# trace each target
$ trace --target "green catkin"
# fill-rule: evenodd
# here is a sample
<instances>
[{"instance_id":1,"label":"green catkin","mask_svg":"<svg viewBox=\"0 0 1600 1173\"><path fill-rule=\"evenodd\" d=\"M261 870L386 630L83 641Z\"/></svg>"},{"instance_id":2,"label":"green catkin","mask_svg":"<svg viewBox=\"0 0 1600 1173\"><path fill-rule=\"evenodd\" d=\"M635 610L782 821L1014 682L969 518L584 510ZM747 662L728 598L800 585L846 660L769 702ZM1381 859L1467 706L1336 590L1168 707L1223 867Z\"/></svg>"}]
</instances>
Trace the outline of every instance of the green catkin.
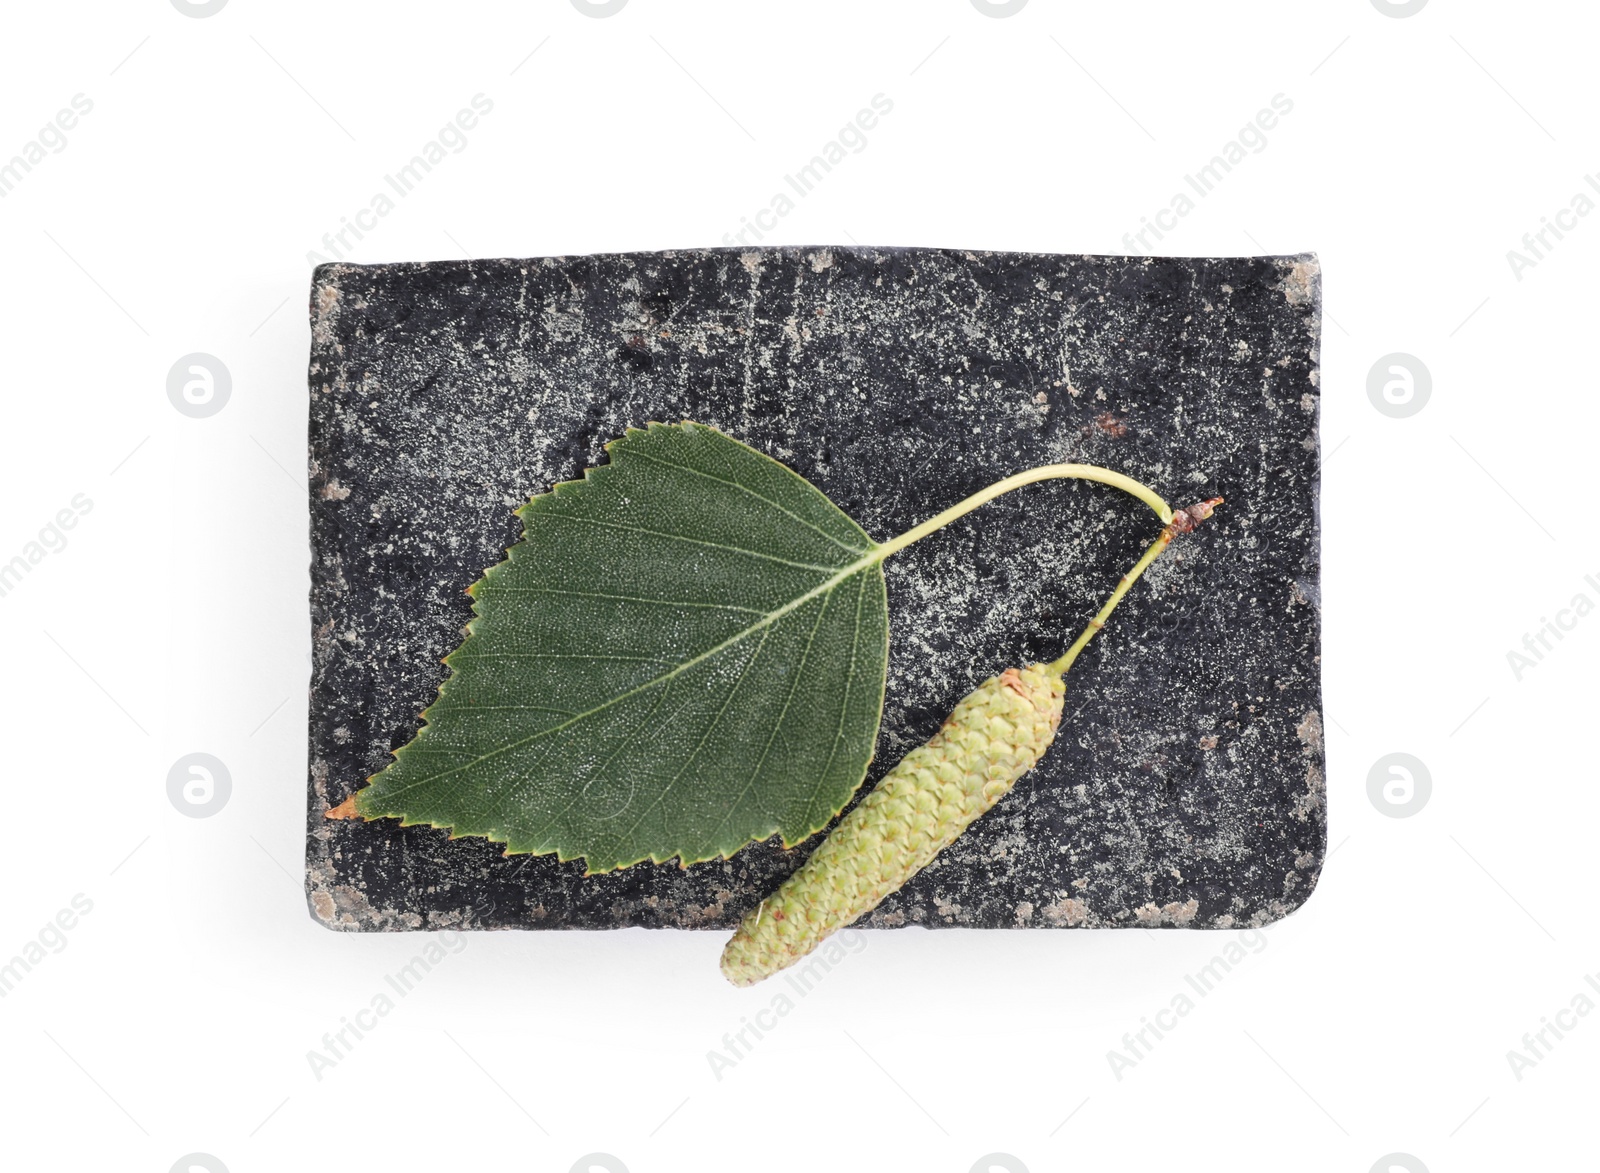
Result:
<instances>
[{"instance_id":1,"label":"green catkin","mask_svg":"<svg viewBox=\"0 0 1600 1173\"><path fill-rule=\"evenodd\" d=\"M795 963L833 934L866 914L928 864L1013 787L1050 747L1062 717L1066 672L1132 586L1178 534L1190 532L1223 501L1215 498L1166 514L1171 519L1063 656L1050 664L1008 670L988 680L960 701L938 733L895 766L777 891L745 917L722 953L721 970L734 986L750 986ZM897 541L902 545L947 516L942 515Z\"/></svg>"},{"instance_id":2,"label":"green catkin","mask_svg":"<svg viewBox=\"0 0 1600 1173\"><path fill-rule=\"evenodd\" d=\"M979 686L960 702L937 734L896 765L841 823L793 876L744 920L722 954L722 973L736 986L750 986L802 958L833 933L867 913L929 863L1032 768L1052 743L1063 713L1064 673L1043 664L1023 669L1009 669Z\"/></svg>"}]
</instances>

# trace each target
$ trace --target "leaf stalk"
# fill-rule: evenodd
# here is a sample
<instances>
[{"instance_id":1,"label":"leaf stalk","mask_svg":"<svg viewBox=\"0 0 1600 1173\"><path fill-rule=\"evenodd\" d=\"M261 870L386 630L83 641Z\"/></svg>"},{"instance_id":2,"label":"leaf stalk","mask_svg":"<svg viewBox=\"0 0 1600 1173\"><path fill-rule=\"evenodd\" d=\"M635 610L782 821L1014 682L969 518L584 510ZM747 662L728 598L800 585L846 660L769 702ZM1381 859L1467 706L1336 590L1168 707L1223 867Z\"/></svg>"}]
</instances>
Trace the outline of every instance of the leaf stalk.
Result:
<instances>
[{"instance_id":1,"label":"leaf stalk","mask_svg":"<svg viewBox=\"0 0 1600 1173\"><path fill-rule=\"evenodd\" d=\"M879 547L875 553L881 558L886 558L947 525L995 498L1026 485L1049 479L1079 479L1092 481L1118 488L1136 497L1150 507L1164 524L1172 522L1173 511L1157 493L1137 480L1111 470L1092 465L1064 463L1040 466L1006 478L972 495Z\"/></svg>"}]
</instances>

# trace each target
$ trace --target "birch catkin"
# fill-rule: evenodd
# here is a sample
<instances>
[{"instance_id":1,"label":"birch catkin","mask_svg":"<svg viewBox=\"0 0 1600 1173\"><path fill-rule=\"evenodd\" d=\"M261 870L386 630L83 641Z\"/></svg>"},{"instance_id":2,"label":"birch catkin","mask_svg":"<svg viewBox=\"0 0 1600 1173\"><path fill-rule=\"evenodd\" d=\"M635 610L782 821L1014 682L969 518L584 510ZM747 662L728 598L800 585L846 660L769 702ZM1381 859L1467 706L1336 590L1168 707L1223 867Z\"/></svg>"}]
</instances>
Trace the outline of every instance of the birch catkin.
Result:
<instances>
[{"instance_id":1,"label":"birch catkin","mask_svg":"<svg viewBox=\"0 0 1600 1173\"><path fill-rule=\"evenodd\" d=\"M1054 665L1036 665L1023 669L1008 669L965 696L932 740L914 750L889 772L782 887L744 919L722 955L722 973L736 986L749 986L794 963L831 935L864 915L928 864L1031 769L1051 744L1063 714L1064 678Z\"/></svg>"},{"instance_id":2,"label":"birch catkin","mask_svg":"<svg viewBox=\"0 0 1600 1173\"><path fill-rule=\"evenodd\" d=\"M778 892L745 917L720 960L723 974L736 986L749 986L796 962L832 934L866 914L935 858L1037 763L1052 743L1062 716L1065 674L1141 575L1179 534L1191 533L1223 500L1215 497L1174 512L1155 499L1168 522L1062 657L1049 664L1007 670L964 697L933 739L908 754L855 808ZM943 524L943 514L924 525Z\"/></svg>"}]
</instances>

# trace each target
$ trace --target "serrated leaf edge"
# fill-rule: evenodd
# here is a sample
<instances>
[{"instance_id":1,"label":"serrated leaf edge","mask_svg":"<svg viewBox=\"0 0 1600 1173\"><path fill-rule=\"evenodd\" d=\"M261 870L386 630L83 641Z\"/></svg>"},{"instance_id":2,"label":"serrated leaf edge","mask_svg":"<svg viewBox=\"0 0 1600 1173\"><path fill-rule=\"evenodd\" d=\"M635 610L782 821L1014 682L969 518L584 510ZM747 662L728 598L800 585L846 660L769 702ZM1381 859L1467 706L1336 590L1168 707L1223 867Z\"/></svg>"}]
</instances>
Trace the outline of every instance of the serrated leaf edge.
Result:
<instances>
[{"instance_id":1,"label":"serrated leaf edge","mask_svg":"<svg viewBox=\"0 0 1600 1173\"><path fill-rule=\"evenodd\" d=\"M545 493L534 494L513 512L524 524L523 533L507 548L503 559L482 571L479 578L465 589L473 601L473 614L465 626L462 642L440 661L451 671L440 683L435 700L422 711L416 733L404 745L390 751L391 759L398 760L402 751L420 736L434 708L442 702L444 690L457 672L449 660L475 632L475 625L483 616L478 612L479 601L476 591L492 571L510 562L510 550L527 539L526 512L541 500L557 497L563 489L579 488L595 474L604 474L616 466L611 462L587 466L579 477L553 483ZM845 514L867 543L863 558L837 571L835 577L794 600L724 642L672 670L674 675L773 623L823 593L829 593L857 574L883 563L883 547ZM660 865L677 859L681 868L716 860L727 860L750 843L765 841L781 833L781 827L773 826L752 836L734 850L685 860L682 853L650 854L606 868L592 869L583 853L565 854L558 849L546 852L505 850L501 855L506 858L522 855L555 855L560 864L584 859L586 877L624 870L647 861ZM603 444L603 451L609 456L613 446L634 435L664 429L713 431L775 465L792 477L815 489L803 476L776 459L711 426L684 419L676 424L648 420L644 428L626 427L622 435ZM783 849L790 850L825 828L854 797L864 781L876 754L876 748L863 765L861 775L837 807L791 842L785 837L781 839ZM367 776L364 785L331 810L352 810L366 821L397 817L390 815L369 815L359 810L361 797L387 766ZM455 840L454 825L398 816L400 827L424 826L447 832L449 838ZM886 679L879 682L876 727L880 727L886 692ZM640 690L636 688L609 700L602 706L573 718L582 719ZM483 838L492 843L508 842L490 834L459 837ZM639 688L656 686L663 677L658 677ZM887 653L889 628L885 624L884 645Z\"/></svg>"}]
</instances>

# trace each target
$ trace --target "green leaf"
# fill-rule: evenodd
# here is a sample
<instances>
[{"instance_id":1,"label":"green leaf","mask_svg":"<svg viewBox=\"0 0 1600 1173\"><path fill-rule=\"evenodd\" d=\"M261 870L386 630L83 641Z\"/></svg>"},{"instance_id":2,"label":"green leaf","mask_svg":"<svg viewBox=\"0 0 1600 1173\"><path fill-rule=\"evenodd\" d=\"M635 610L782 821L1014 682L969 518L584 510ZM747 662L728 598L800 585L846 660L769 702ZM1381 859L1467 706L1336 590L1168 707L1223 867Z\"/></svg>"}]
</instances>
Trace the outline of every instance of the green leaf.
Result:
<instances>
[{"instance_id":1,"label":"green leaf","mask_svg":"<svg viewBox=\"0 0 1600 1173\"><path fill-rule=\"evenodd\" d=\"M471 589L476 608L465 642L444 661L452 669L417 736L355 798L355 813L367 818L396 817L506 844L507 852L583 857L590 873L676 857L685 865L721 856L778 832L789 846L824 828L861 784L875 744L885 685L888 621L881 548L818 490L783 465L710 428L687 423L631 431L608 447L610 462L523 505L524 538Z\"/></svg>"}]
</instances>

